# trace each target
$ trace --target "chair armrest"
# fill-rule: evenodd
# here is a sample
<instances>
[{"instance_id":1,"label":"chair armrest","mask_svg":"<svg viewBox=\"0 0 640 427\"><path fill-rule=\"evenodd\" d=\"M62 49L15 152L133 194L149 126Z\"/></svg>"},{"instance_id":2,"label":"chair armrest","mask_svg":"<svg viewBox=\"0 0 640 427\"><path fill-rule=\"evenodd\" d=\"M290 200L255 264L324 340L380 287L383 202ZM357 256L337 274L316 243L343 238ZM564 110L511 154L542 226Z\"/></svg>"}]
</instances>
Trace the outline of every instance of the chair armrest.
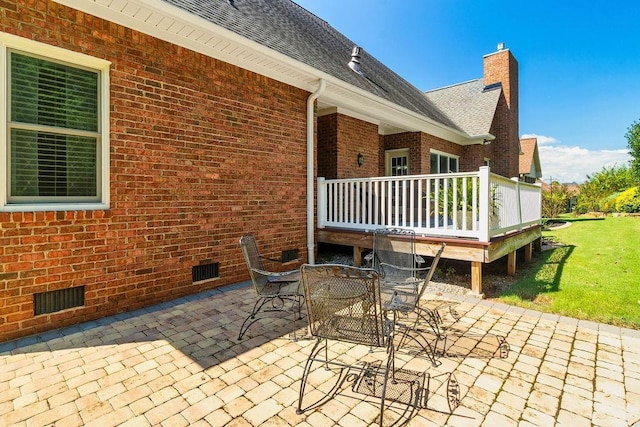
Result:
<instances>
[{"instance_id":1,"label":"chair armrest","mask_svg":"<svg viewBox=\"0 0 640 427\"><path fill-rule=\"evenodd\" d=\"M282 264L282 260L280 259L269 258L261 255L260 256L261 259L270 261L275 262Z\"/></svg>"},{"instance_id":2,"label":"chair armrest","mask_svg":"<svg viewBox=\"0 0 640 427\"><path fill-rule=\"evenodd\" d=\"M282 272L272 272L259 269L253 267L253 271L258 274L266 277L268 282L276 283L279 282L296 282L300 281L301 275L299 270L293 270Z\"/></svg>"},{"instance_id":3,"label":"chair armrest","mask_svg":"<svg viewBox=\"0 0 640 427\"><path fill-rule=\"evenodd\" d=\"M394 264L381 263L380 266L383 267L389 267L396 270L403 271L412 272L427 273L430 269L430 267L405 267L393 265Z\"/></svg>"}]
</instances>

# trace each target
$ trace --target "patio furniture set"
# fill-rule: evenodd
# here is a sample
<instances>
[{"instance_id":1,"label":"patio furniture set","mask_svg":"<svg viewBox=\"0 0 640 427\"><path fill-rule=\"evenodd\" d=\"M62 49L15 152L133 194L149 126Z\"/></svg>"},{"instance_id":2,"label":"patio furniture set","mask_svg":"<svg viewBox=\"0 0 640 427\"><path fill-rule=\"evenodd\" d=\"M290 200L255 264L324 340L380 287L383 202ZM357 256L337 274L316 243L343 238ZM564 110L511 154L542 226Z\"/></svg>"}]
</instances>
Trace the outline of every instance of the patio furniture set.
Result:
<instances>
[{"instance_id":1,"label":"patio furniture set","mask_svg":"<svg viewBox=\"0 0 640 427\"><path fill-rule=\"evenodd\" d=\"M403 404L415 409L426 407L425 382L429 380L427 373L396 367L396 353L405 352L414 356L425 356L436 368L440 363L438 358L447 355L447 349L454 348L459 336L448 343L451 325L446 325L443 316L447 311L454 324L460 317L456 310L457 302L438 298L425 300L424 294L447 244L443 243L429 264L415 252L415 233L410 230L393 228L375 230L373 251L365 257L367 268L335 264L303 265L300 269L286 272L273 272L265 269L254 238L250 235L242 236L240 243L257 296L253 309L242 325L237 339L241 340L251 325L268 313L283 312L292 317L293 339L299 339L296 335L305 307L308 324L308 336L315 340L304 367L299 393L297 412L302 413L317 407L331 398L348 378L353 382L353 391L380 399L379 425L383 425L383 417L387 400ZM330 343L368 346L371 354L376 349L383 350L382 357L371 362L349 357L331 349ZM318 387L309 385L309 377L322 366L326 369L335 368L340 372L334 385L320 387L323 393L317 393ZM446 395L449 410L453 411L460 403L460 388L453 373L445 373ZM508 344L503 340L498 343L502 350L508 350ZM304 403L307 396L313 396L311 405Z\"/></svg>"}]
</instances>

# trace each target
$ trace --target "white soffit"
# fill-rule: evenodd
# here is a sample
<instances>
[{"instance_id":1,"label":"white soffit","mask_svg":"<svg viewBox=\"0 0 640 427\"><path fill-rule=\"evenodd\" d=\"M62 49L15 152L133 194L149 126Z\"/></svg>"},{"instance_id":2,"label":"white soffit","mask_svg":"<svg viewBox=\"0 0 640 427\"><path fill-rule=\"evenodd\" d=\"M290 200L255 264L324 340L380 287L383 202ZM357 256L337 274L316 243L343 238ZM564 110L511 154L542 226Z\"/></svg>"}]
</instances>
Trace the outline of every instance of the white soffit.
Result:
<instances>
[{"instance_id":1,"label":"white soffit","mask_svg":"<svg viewBox=\"0 0 640 427\"><path fill-rule=\"evenodd\" d=\"M144 33L265 76L309 92L316 91L320 77L326 80L327 87L320 97L319 102L345 108L362 116L369 117L368 122L377 122L382 121L390 126L408 131L422 131L462 145L477 143L467 135L405 108L360 89L312 67L266 47L165 2L157 0L53 0L63 5Z\"/></svg>"}]
</instances>

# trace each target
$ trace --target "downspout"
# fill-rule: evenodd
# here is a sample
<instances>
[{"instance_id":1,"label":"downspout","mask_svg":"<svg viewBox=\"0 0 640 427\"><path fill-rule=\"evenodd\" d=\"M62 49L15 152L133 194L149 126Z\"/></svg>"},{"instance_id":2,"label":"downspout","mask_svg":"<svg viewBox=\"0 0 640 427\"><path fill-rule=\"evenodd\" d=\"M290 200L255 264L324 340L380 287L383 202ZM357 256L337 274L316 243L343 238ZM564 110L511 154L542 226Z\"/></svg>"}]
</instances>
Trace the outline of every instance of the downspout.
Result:
<instances>
[{"instance_id":1,"label":"downspout","mask_svg":"<svg viewBox=\"0 0 640 427\"><path fill-rule=\"evenodd\" d=\"M315 231L314 208L314 162L314 150L315 146L314 135L314 120L315 116L314 107L315 101L326 88L326 81L320 78L318 88L309 97L307 101L307 238L308 264L315 264Z\"/></svg>"}]
</instances>

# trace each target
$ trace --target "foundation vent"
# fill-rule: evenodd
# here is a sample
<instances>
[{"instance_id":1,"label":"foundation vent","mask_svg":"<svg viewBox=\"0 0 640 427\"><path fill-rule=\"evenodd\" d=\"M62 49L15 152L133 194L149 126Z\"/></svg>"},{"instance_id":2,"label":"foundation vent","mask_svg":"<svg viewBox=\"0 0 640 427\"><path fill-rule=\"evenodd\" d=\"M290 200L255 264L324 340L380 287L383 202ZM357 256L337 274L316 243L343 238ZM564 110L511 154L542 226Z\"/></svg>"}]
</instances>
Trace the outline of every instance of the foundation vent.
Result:
<instances>
[{"instance_id":1,"label":"foundation vent","mask_svg":"<svg viewBox=\"0 0 640 427\"><path fill-rule=\"evenodd\" d=\"M284 263L299 259L298 258L298 250L296 249L289 249L291 250L286 250L282 251L281 258L281 262Z\"/></svg>"},{"instance_id":2,"label":"foundation vent","mask_svg":"<svg viewBox=\"0 0 640 427\"><path fill-rule=\"evenodd\" d=\"M34 315L38 315L56 312L75 307L84 306L85 286L76 287L34 294Z\"/></svg>"},{"instance_id":3,"label":"foundation vent","mask_svg":"<svg viewBox=\"0 0 640 427\"><path fill-rule=\"evenodd\" d=\"M192 267L192 281L195 282L202 281L219 277L219 263L209 263L207 264L203 264L196 266Z\"/></svg>"}]
</instances>

